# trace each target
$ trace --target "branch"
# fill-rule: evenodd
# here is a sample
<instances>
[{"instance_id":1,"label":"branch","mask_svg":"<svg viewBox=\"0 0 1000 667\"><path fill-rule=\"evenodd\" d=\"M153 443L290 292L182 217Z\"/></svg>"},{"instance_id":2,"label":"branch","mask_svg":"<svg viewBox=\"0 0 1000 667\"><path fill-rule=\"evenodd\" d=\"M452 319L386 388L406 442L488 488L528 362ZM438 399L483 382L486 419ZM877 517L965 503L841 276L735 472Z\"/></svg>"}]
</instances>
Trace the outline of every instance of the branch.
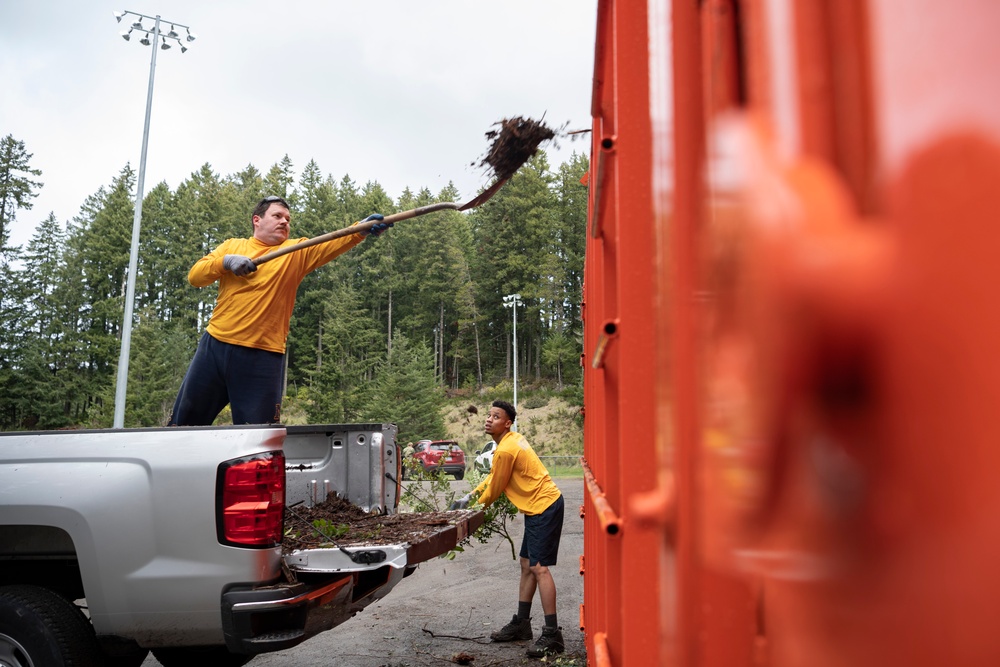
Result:
<instances>
[{"instance_id":1,"label":"branch","mask_svg":"<svg viewBox=\"0 0 1000 667\"><path fill-rule=\"evenodd\" d=\"M433 638L444 638L457 639L466 641L470 641L481 644L487 644L492 643L489 641L480 641L486 639L485 636L469 637L457 635L443 634L437 634L425 627L421 630L428 634Z\"/></svg>"}]
</instances>

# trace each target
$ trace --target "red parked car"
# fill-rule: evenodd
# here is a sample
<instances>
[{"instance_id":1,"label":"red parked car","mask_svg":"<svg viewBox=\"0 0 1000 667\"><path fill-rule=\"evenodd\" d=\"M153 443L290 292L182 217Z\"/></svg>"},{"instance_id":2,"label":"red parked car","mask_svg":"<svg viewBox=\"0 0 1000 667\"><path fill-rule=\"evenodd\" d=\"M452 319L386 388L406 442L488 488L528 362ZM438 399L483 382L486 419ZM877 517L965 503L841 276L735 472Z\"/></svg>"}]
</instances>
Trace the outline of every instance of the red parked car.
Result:
<instances>
[{"instance_id":1,"label":"red parked car","mask_svg":"<svg viewBox=\"0 0 1000 667\"><path fill-rule=\"evenodd\" d=\"M425 471L430 472L443 469L446 474L453 475L456 480L463 480L466 467L465 453L455 440L422 440L416 443L413 456L421 465Z\"/></svg>"}]
</instances>

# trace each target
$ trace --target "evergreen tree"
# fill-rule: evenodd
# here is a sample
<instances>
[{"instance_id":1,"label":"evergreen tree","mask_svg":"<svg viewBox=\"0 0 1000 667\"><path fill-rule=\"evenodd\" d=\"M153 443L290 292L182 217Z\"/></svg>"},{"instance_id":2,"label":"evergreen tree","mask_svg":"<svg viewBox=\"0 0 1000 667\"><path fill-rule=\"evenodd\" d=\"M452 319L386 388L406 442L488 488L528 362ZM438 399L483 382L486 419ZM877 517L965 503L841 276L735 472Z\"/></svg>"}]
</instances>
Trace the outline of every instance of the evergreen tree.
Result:
<instances>
[{"instance_id":1,"label":"evergreen tree","mask_svg":"<svg viewBox=\"0 0 1000 667\"><path fill-rule=\"evenodd\" d=\"M22 297L27 307L27 316L24 320L19 389L14 398L19 405L20 425L25 427L54 428L70 424L64 408L63 390L66 371L66 332L64 322L68 313L66 304L60 302L60 287L63 276L63 257L65 249L65 233L54 215L50 214L37 228L24 253L23 290Z\"/></svg>"},{"instance_id":2,"label":"evergreen tree","mask_svg":"<svg viewBox=\"0 0 1000 667\"><path fill-rule=\"evenodd\" d=\"M74 302L78 312L73 333L72 364L79 376L71 380L74 395L70 411L75 416L82 416L101 402L108 386L115 383L114 371L120 353L120 334L123 314L126 272L128 268L133 214L133 199L131 194L135 173L126 165L108 189L102 188L86 201L69 232L67 240L67 284L64 292L67 304ZM79 290L74 284L79 280Z\"/></svg>"},{"instance_id":3,"label":"evergreen tree","mask_svg":"<svg viewBox=\"0 0 1000 667\"><path fill-rule=\"evenodd\" d=\"M544 363L549 367L555 370L558 390L562 390L564 386L564 373L567 368L573 367L575 361L579 359L580 350L573 340L562 330L558 330L546 337L542 353Z\"/></svg>"},{"instance_id":4,"label":"evergreen tree","mask_svg":"<svg viewBox=\"0 0 1000 667\"><path fill-rule=\"evenodd\" d=\"M31 178L41 176L41 171L31 167L29 163L33 155L27 152L24 142L16 140L12 135L8 135L0 140L0 254L7 250L11 223L15 220L18 209L31 209L33 205L31 201L37 194L36 190L43 185Z\"/></svg>"},{"instance_id":5,"label":"evergreen tree","mask_svg":"<svg viewBox=\"0 0 1000 667\"><path fill-rule=\"evenodd\" d=\"M361 415L362 421L378 422L391 422L397 424L400 441L415 440L420 438L441 439L445 433L442 411L445 393L435 379L434 361L431 349L422 342L412 342L400 330L393 334L393 345L391 353L377 366L375 386Z\"/></svg>"},{"instance_id":6,"label":"evergreen tree","mask_svg":"<svg viewBox=\"0 0 1000 667\"><path fill-rule=\"evenodd\" d=\"M19 256L15 249L0 254L0 279L4 287L0 292L0 373L0 428L13 428L21 421L23 414L16 399L19 385L23 379L23 338L21 334L26 316L25 290L21 282L21 273L16 270L12 264Z\"/></svg>"},{"instance_id":7,"label":"evergreen tree","mask_svg":"<svg viewBox=\"0 0 1000 667\"><path fill-rule=\"evenodd\" d=\"M311 238L334 230L325 228L328 220L336 217L338 203L336 199L336 189L330 179L323 177L318 164L314 160L310 160L303 171L299 181L298 194L298 207L294 220L294 236Z\"/></svg>"},{"instance_id":8,"label":"evergreen tree","mask_svg":"<svg viewBox=\"0 0 1000 667\"><path fill-rule=\"evenodd\" d=\"M130 358L125 414L125 426L129 428L163 426L167 424L177 392L187 367L176 363L176 351L183 348L187 334L174 325L159 320L150 308L141 313L132 333L132 351ZM103 398L89 415L90 424L94 427L108 427L112 424L115 389L113 385L105 388Z\"/></svg>"},{"instance_id":9,"label":"evergreen tree","mask_svg":"<svg viewBox=\"0 0 1000 667\"><path fill-rule=\"evenodd\" d=\"M523 296L523 304L518 313L519 352L522 356L518 362L522 375L533 355L536 360L536 375L539 371L541 343L543 333L542 314L552 307L552 292L546 290L547 275L553 268L550 256L554 243L553 236L558 210L552 188L554 178L548 170L547 160L543 151L538 151L494 197L471 215L476 248L472 270L477 279L478 299L486 324L484 355L493 368L502 367L504 377L510 377L511 322L510 311L502 307L502 296L516 292Z\"/></svg>"},{"instance_id":10,"label":"evergreen tree","mask_svg":"<svg viewBox=\"0 0 1000 667\"><path fill-rule=\"evenodd\" d=\"M321 330L321 344L318 355L322 360L310 374L311 382L308 394L311 399L306 409L310 420L315 423L343 423L359 419L362 406L368 400L367 396L376 363L382 358L382 338L377 324L364 309L359 296L347 282L332 286L330 298L326 301Z\"/></svg>"},{"instance_id":11,"label":"evergreen tree","mask_svg":"<svg viewBox=\"0 0 1000 667\"><path fill-rule=\"evenodd\" d=\"M563 267L562 272L563 307L560 316L571 333L582 335L581 308L587 233L588 188L580 182L589 169L589 159L585 156L574 152L569 161L562 164L558 171L558 197L559 215L553 249Z\"/></svg>"},{"instance_id":12,"label":"evergreen tree","mask_svg":"<svg viewBox=\"0 0 1000 667\"><path fill-rule=\"evenodd\" d=\"M389 306L392 293L397 277L395 243L396 227L378 237L369 237L352 252L351 262L354 266L353 280L356 286L361 288L364 304L375 320L379 322L383 349L388 351L390 338L389 322L391 318ZM390 197L377 182L368 182L362 190L359 202L359 219L363 219L374 212L386 216L394 213L394 206Z\"/></svg>"},{"instance_id":13,"label":"evergreen tree","mask_svg":"<svg viewBox=\"0 0 1000 667\"><path fill-rule=\"evenodd\" d=\"M287 201L292 208L297 208L297 194L295 190L295 177L293 164L287 153L278 164L273 165L264 179L265 196L273 195L281 197Z\"/></svg>"}]
</instances>

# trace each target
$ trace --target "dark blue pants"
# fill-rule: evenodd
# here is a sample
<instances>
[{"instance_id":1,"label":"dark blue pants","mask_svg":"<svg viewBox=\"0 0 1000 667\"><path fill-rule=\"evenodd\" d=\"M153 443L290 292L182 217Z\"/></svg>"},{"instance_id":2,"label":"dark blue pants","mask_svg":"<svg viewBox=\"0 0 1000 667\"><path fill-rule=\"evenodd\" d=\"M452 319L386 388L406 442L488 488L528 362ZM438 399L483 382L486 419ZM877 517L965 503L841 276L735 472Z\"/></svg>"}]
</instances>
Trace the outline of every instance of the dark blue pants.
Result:
<instances>
[{"instance_id":1,"label":"dark blue pants","mask_svg":"<svg viewBox=\"0 0 1000 667\"><path fill-rule=\"evenodd\" d=\"M530 567L539 564L546 566L553 566L557 564L557 557L564 517L564 500L562 495L540 514L532 516L525 515L525 529L519 554L520 558L528 559Z\"/></svg>"},{"instance_id":2,"label":"dark blue pants","mask_svg":"<svg viewBox=\"0 0 1000 667\"><path fill-rule=\"evenodd\" d=\"M169 425L184 426L211 425L227 403L231 404L233 423L237 425L279 423L280 417L284 354L226 343L216 340L206 332L199 342L196 352L183 381L175 402Z\"/></svg>"}]
</instances>

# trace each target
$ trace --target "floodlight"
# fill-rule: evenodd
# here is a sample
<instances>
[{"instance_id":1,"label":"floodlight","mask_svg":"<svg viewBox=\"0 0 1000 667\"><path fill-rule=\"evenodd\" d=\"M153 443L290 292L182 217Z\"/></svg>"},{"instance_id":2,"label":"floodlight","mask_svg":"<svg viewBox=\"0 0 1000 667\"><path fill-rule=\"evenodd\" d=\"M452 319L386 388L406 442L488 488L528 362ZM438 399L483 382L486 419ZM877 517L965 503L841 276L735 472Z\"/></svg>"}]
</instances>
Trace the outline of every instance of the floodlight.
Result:
<instances>
[{"instance_id":1,"label":"floodlight","mask_svg":"<svg viewBox=\"0 0 1000 667\"><path fill-rule=\"evenodd\" d=\"M162 20L160 16L153 17L131 11L113 12L118 24L126 16L131 15L136 17L128 30L120 33L122 38L129 42L133 30L145 34L138 41L145 46L153 46L150 61L148 90L146 100L146 109L135 200L126 287L125 304L122 322L120 351L115 392L113 428L123 429L127 386L135 294L135 281L142 214L143 192L149 131L150 115L156 59L156 37L161 37L160 50L172 49L173 44L167 43L168 39L176 40L182 53L188 50L176 28L181 27L187 31L186 42L193 42L196 38L184 24ZM170 24L170 32L165 34L160 31L161 25ZM142 24L142 19L149 19L154 25L147 29ZM0 667L6 663L0 655Z\"/></svg>"}]
</instances>

